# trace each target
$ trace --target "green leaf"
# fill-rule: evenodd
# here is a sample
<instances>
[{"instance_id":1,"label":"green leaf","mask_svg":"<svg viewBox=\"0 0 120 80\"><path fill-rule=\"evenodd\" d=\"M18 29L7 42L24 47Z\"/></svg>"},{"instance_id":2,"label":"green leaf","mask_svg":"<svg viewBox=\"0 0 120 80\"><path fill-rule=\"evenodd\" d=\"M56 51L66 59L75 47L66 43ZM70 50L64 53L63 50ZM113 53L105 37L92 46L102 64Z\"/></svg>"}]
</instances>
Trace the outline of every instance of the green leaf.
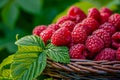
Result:
<instances>
[{"instance_id":1,"label":"green leaf","mask_svg":"<svg viewBox=\"0 0 120 80\"><path fill-rule=\"evenodd\" d=\"M28 47L23 47L19 49L16 53L14 57L14 62L12 63L11 70L12 76L14 80L32 80L37 77L37 76L41 74L41 73L44 69L46 65L46 54L44 52L40 52L39 49L39 47L37 48L38 47L34 48L30 47L26 46Z\"/></svg>"},{"instance_id":2,"label":"green leaf","mask_svg":"<svg viewBox=\"0 0 120 80\"><path fill-rule=\"evenodd\" d=\"M5 69L3 70L1 75L3 76L1 77L8 78L10 79L11 77L11 70L9 69Z\"/></svg>"},{"instance_id":3,"label":"green leaf","mask_svg":"<svg viewBox=\"0 0 120 80\"><path fill-rule=\"evenodd\" d=\"M82 10L87 14L89 8L96 7L95 5L89 2L78 2L74 4L73 5L78 7ZM53 20L53 22L54 24L57 20L58 19L63 16L67 14L67 12L70 7L66 8L68 9L64 9L66 10L56 16ZM86 5L88 6L85 6Z\"/></svg>"},{"instance_id":4,"label":"green leaf","mask_svg":"<svg viewBox=\"0 0 120 80\"><path fill-rule=\"evenodd\" d=\"M12 63L13 61L13 59L14 55L11 55L9 56L3 60L1 64L0 65L0 73L2 71L3 67L7 65Z\"/></svg>"},{"instance_id":5,"label":"green leaf","mask_svg":"<svg viewBox=\"0 0 120 80\"><path fill-rule=\"evenodd\" d=\"M14 80L10 78L8 78L4 77L6 78L0 76L0 80Z\"/></svg>"},{"instance_id":6,"label":"green leaf","mask_svg":"<svg viewBox=\"0 0 120 80\"><path fill-rule=\"evenodd\" d=\"M28 53L32 53L33 51L38 53L43 51L41 47L33 46L19 46L17 53L23 54L20 52Z\"/></svg>"},{"instance_id":7,"label":"green leaf","mask_svg":"<svg viewBox=\"0 0 120 80\"><path fill-rule=\"evenodd\" d=\"M57 62L68 63L70 62L70 58L68 52L68 48L64 46L62 46L58 47L51 44L50 44L48 45L47 45L45 53L46 51L46 53L49 57L50 58L55 61Z\"/></svg>"},{"instance_id":8,"label":"green leaf","mask_svg":"<svg viewBox=\"0 0 120 80\"><path fill-rule=\"evenodd\" d=\"M40 14L40 12L43 2L43 0L17 0L18 5L23 9L26 11L27 11L34 14Z\"/></svg>"},{"instance_id":9,"label":"green leaf","mask_svg":"<svg viewBox=\"0 0 120 80\"><path fill-rule=\"evenodd\" d=\"M7 6L6 6L3 8L2 13L2 17L3 21L8 27L13 28L15 25L15 23L18 17L19 13L19 12L18 8L14 2L9 3Z\"/></svg>"},{"instance_id":10,"label":"green leaf","mask_svg":"<svg viewBox=\"0 0 120 80\"><path fill-rule=\"evenodd\" d=\"M115 1L117 0L80 0L84 2L85 1L95 4L96 6L100 8L109 3L110 2Z\"/></svg>"},{"instance_id":11,"label":"green leaf","mask_svg":"<svg viewBox=\"0 0 120 80\"><path fill-rule=\"evenodd\" d=\"M1 8L10 0L0 0L0 8Z\"/></svg>"},{"instance_id":12,"label":"green leaf","mask_svg":"<svg viewBox=\"0 0 120 80\"><path fill-rule=\"evenodd\" d=\"M26 36L20 39L15 42L16 45L25 46L37 46L43 48L45 48L45 44L44 43L39 37L32 35L28 36Z\"/></svg>"}]
</instances>

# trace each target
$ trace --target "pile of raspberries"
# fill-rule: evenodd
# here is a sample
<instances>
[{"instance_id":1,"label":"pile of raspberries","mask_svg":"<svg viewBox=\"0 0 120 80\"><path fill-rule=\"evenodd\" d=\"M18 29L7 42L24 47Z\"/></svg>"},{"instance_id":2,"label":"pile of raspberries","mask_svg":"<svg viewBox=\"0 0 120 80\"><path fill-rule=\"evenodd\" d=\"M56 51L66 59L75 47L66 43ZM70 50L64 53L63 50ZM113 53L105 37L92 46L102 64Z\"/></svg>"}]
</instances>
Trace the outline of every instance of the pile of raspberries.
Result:
<instances>
[{"instance_id":1,"label":"pile of raspberries","mask_svg":"<svg viewBox=\"0 0 120 80\"><path fill-rule=\"evenodd\" d=\"M99 10L96 8L90 8L87 15L79 8L75 6L71 6L67 13L67 15L63 16L57 20L57 22L53 24L51 24L47 26L46 25L42 25L36 26L33 30L33 35L39 36L44 42L46 44L49 42L56 46L67 46L69 50L69 54L72 60L73 59L81 59L100 60L105 60L112 61L116 60L120 61L120 14L116 13L114 13L109 9L105 7L104 7Z\"/></svg>"}]
</instances>

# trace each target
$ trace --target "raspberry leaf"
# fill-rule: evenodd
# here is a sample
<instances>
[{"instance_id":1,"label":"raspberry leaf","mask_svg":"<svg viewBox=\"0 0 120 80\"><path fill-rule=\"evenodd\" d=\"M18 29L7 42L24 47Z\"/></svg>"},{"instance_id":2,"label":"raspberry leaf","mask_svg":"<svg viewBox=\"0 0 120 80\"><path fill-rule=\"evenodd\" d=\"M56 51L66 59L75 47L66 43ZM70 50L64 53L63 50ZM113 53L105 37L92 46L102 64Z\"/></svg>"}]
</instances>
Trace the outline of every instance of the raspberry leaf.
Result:
<instances>
[{"instance_id":1,"label":"raspberry leaf","mask_svg":"<svg viewBox=\"0 0 120 80\"><path fill-rule=\"evenodd\" d=\"M15 44L21 46L37 46L43 48L45 48L45 44L44 43L39 37L32 35L28 36L26 36L16 41Z\"/></svg>"},{"instance_id":2,"label":"raspberry leaf","mask_svg":"<svg viewBox=\"0 0 120 80\"><path fill-rule=\"evenodd\" d=\"M22 47L24 46L20 47L18 51L16 53L13 60L14 60L11 66L11 71L13 79L18 80L32 80L36 78L37 76L41 74L41 73L44 69L46 65L46 54L44 52L40 52L41 50L39 47L27 46Z\"/></svg>"},{"instance_id":3,"label":"raspberry leaf","mask_svg":"<svg viewBox=\"0 0 120 80\"><path fill-rule=\"evenodd\" d=\"M3 60L1 64L0 65L0 72L5 68L3 67L10 64L14 61L13 60L14 55L11 55L9 56Z\"/></svg>"},{"instance_id":4,"label":"raspberry leaf","mask_svg":"<svg viewBox=\"0 0 120 80\"><path fill-rule=\"evenodd\" d=\"M57 62L68 63L70 62L70 58L68 52L68 48L64 46L55 46L52 44L48 44L45 51L49 58Z\"/></svg>"}]
</instances>

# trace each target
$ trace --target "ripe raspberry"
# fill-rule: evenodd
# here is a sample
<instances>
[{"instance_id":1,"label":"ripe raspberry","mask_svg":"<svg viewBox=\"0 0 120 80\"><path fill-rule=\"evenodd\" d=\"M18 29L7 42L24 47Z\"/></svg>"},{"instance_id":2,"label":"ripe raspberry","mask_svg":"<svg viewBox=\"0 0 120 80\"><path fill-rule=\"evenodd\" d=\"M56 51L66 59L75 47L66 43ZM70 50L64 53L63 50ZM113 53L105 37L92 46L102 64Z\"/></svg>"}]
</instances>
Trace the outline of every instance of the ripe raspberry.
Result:
<instances>
[{"instance_id":1,"label":"ripe raspberry","mask_svg":"<svg viewBox=\"0 0 120 80\"><path fill-rule=\"evenodd\" d=\"M117 32L113 34L112 37L112 46L116 48L120 47L120 32Z\"/></svg>"},{"instance_id":2,"label":"ripe raspberry","mask_svg":"<svg viewBox=\"0 0 120 80\"><path fill-rule=\"evenodd\" d=\"M56 30L60 28L57 24L52 24L48 25L47 29L52 29L56 31Z\"/></svg>"},{"instance_id":3,"label":"ripe raspberry","mask_svg":"<svg viewBox=\"0 0 120 80\"><path fill-rule=\"evenodd\" d=\"M76 15L75 17L74 15L75 21L75 23L79 23L87 17L80 15Z\"/></svg>"},{"instance_id":4,"label":"ripe raspberry","mask_svg":"<svg viewBox=\"0 0 120 80\"><path fill-rule=\"evenodd\" d=\"M75 21L75 17L69 16L64 16L58 19L56 24L60 26L62 25L60 24L62 24L66 21L70 20L71 21Z\"/></svg>"},{"instance_id":5,"label":"ripe raspberry","mask_svg":"<svg viewBox=\"0 0 120 80\"><path fill-rule=\"evenodd\" d=\"M73 59L85 59L86 57L84 51L85 53L85 46L82 44L77 44L73 46L72 46L69 51L70 57Z\"/></svg>"},{"instance_id":6,"label":"ripe raspberry","mask_svg":"<svg viewBox=\"0 0 120 80\"><path fill-rule=\"evenodd\" d=\"M32 33L34 34L32 35L36 35L39 36L41 32L47 28L48 27L44 25L41 25L37 26L34 28Z\"/></svg>"},{"instance_id":7,"label":"ripe raspberry","mask_svg":"<svg viewBox=\"0 0 120 80\"><path fill-rule=\"evenodd\" d=\"M88 18L94 18L95 20L100 21L100 15L99 11L95 8L90 8L88 11Z\"/></svg>"},{"instance_id":8,"label":"ripe raspberry","mask_svg":"<svg viewBox=\"0 0 120 80\"><path fill-rule=\"evenodd\" d=\"M105 30L106 31L111 35L113 35L116 31L115 27L110 23L107 22L105 23L99 26L101 27L98 28Z\"/></svg>"},{"instance_id":9,"label":"ripe raspberry","mask_svg":"<svg viewBox=\"0 0 120 80\"><path fill-rule=\"evenodd\" d=\"M50 39L52 35L55 31L56 30L51 29L47 29L43 31L40 33L40 35L41 39L45 42L43 43L48 43L46 42Z\"/></svg>"},{"instance_id":10,"label":"ripe raspberry","mask_svg":"<svg viewBox=\"0 0 120 80\"><path fill-rule=\"evenodd\" d=\"M69 9L67 14L70 16L73 16L75 18L75 22L78 23L82 21L82 20L86 18L86 14L79 8L75 6L71 6L73 7L69 7L71 8Z\"/></svg>"},{"instance_id":11,"label":"ripe raspberry","mask_svg":"<svg viewBox=\"0 0 120 80\"><path fill-rule=\"evenodd\" d=\"M84 43L87 38L87 34L85 29L80 27L75 28L77 27L75 27L72 32L71 34L73 42L73 43L77 44L78 43Z\"/></svg>"},{"instance_id":12,"label":"ripe raspberry","mask_svg":"<svg viewBox=\"0 0 120 80\"><path fill-rule=\"evenodd\" d=\"M116 55L116 60L120 61L120 46L117 50Z\"/></svg>"},{"instance_id":13,"label":"ripe raspberry","mask_svg":"<svg viewBox=\"0 0 120 80\"><path fill-rule=\"evenodd\" d=\"M108 21L108 19L110 16L110 14L106 13L100 13L101 18L100 23L102 24Z\"/></svg>"},{"instance_id":14,"label":"ripe raspberry","mask_svg":"<svg viewBox=\"0 0 120 80\"><path fill-rule=\"evenodd\" d=\"M68 29L64 27L65 28L61 28L56 31L55 32L52 36L51 39L52 44L56 45L57 46L63 46L68 45L71 41L71 33Z\"/></svg>"},{"instance_id":15,"label":"ripe raspberry","mask_svg":"<svg viewBox=\"0 0 120 80\"><path fill-rule=\"evenodd\" d=\"M120 43L116 42L112 40L112 46L114 49L118 49L120 47Z\"/></svg>"},{"instance_id":16,"label":"ripe raspberry","mask_svg":"<svg viewBox=\"0 0 120 80\"><path fill-rule=\"evenodd\" d=\"M110 48L106 48L104 49L99 53L98 54L95 59L95 60L99 61L97 60L107 60L111 61L115 60L116 51Z\"/></svg>"},{"instance_id":17,"label":"ripe raspberry","mask_svg":"<svg viewBox=\"0 0 120 80\"><path fill-rule=\"evenodd\" d=\"M85 30L86 30L87 35L90 35L92 32L89 25L86 25L82 23L79 23L75 25L74 29L78 27L80 27L84 29Z\"/></svg>"},{"instance_id":18,"label":"ripe raspberry","mask_svg":"<svg viewBox=\"0 0 120 80\"><path fill-rule=\"evenodd\" d=\"M120 41L120 32L117 32L112 35L112 39L118 42Z\"/></svg>"},{"instance_id":19,"label":"ripe raspberry","mask_svg":"<svg viewBox=\"0 0 120 80\"><path fill-rule=\"evenodd\" d=\"M103 7L100 9L100 13L106 13L110 15L112 14L112 12L109 8L105 7Z\"/></svg>"},{"instance_id":20,"label":"ripe raspberry","mask_svg":"<svg viewBox=\"0 0 120 80\"><path fill-rule=\"evenodd\" d=\"M92 52L90 53L95 53L95 54L92 55L96 55L96 53L97 52L98 52L104 47L104 43L101 38L100 38L95 35L91 35L93 36L89 36L87 39L85 44L87 49L88 49L88 51Z\"/></svg>"},{"instance_id":21,"label":"ripe raspberry","mask_svg":"<svg viewBox=\"0 0 120 80\"><path fill-rule=\"evenodd\" d=\"M94 30L93 35L95 35L103 40L105 47L110 47L111 39L110 34L106 32L106 31L102 29L99 29L95 31Z\"/></svg>"},{"instance_id":22,"label":"ripe raspberry","mask_svg":"<svg viewBox=\"0 0 120 80\"><path fill-rule=\"evenodd\" d=\"M116 14L111 15L108 20L108 22L113 24L116 28L118 30L120 30L120 14L114 13Z\"/></svg>"},{"instance_id":23,"label":"ripe raspberry","mask_svg":"<svg viewBox=\"0 0 120 80\"><path fill-rule=\"evenodd\" d=\"M87 18L83 20L82 23L83 24L87 26L89 26L90 30L90 32L92 32L98 28L99 26L99 24L95 19L91 18Z\"/></svg>"},{"instance_id":24,"label":"ripe raspberry","mask_svg":"<svg viewBox=\"0 0 120 80\"><path fill-rule=\"evenodd\" d=\"M75 23L72 21L65 21L61 26L61 27L65 27L69 29L71 32L75 26Z\"/></svg>"}]
</instances>

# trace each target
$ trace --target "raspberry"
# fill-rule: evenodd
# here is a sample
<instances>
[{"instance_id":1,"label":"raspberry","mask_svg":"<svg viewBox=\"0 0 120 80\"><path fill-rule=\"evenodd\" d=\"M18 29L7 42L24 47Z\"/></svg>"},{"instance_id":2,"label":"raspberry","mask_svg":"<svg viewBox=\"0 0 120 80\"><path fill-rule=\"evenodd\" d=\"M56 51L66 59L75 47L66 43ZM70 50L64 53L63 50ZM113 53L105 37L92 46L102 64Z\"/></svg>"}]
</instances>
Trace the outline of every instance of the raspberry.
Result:
<instances>
[{"instance_id":1,"label":"raspberry","mask_svg":"<svg viewBox=\"0 0 120 80\"><path fill-rule=\"evenodd\" d=\"M106 13L100 13L101 17L100 23L102 24L108 21L108 19L110 16L110 14Z\"/></svg>"},{"instance_id":2,"label":"raspberry","mask_svg":"<svg viewBox=\"0 0 120 80\"><path fill-rule=\"evenodd\" d=\"M50 39L52 35L55 31L56 30L51 29L47 29L43 31L40 33L40 35L41 39L45 42L43 43L48 43L46 42Z\"/></svg>"},{"instance_id":3,"label":"raspberry","mask_svg":"<svg viewBox=\"0 0 120 80\"><path fill-rule=\"evenodd\" d=\"M71 6L73 7L69 7L71 8L69 9L67 14L70 16L73 16L75 18L75 22L78 23L82 21L82 20L86 18L86 14L79 8L75 6Z\"/></svg>"},{"instance_id":4,"label":"raspberry","mask_svg":"<svg viewBox=\"0 0 120 80\"><path fill-rule=\"evenodd\" d=\"M82 44L77 44L73 46L72 46L69 51L70 57L73 59L85 59L86 57L84 52L85 50L85 46Z\"/></svg>"},{"instance_id":5,"label":"raspberry","mask_svg":"<svg viewBox=\"0 0 120 80\"><path fill-rule=\"evenodd\" d=\"M57 24L51 24L46 28L48 29L52 29L56 31L56 30L60 28Z\"/></svg>"},{"instance_id":6,"label":"raspberry","mask_svg":"<svg viewBox=\"0 0 120 80\"><path fill-rule=\"evenodd\" d=\"M117 32L112 35L112 39L118 42L120 41L120 32Z\"/></svg>"},{"instance_id":7,"label":"raspberry","mask_svg":"<svg viewBox=\"0 0 120 80\"><path fill-rule=\"evenodd\" d=\"M85 16L77 15L75 17L74 15L75 21L75 23L79 23L86 18Z\"/></svg>"},{"instance_id":8,"label":"raspberry","mask_svg":"<svg viewBox=\"0 0 120 80\"><path fill-rule=\"evenodd\" d=\"M88 25L86 25L82 23L78 23L78 25L77 23L74 29L78 27L80 27L84 29L85 30L86 30L87 35L89 35L93 32L90 30L90 26Z\"/></svg>"},{"instance_id":9,"label":"raspberry","mask_svg":"<svg viewBox=\"0 0 120 80\"><path fill-rule=\"evenodd\" d=\"M120 43L118 43L114 41L112 41L112 47L116 49L118 49L120 47Z\"/></svg>"},{"instance_id":10,"label":"raspberry","mask_svg":"<svg viewBox=\"0 0 120 80\"><path fill-rule=\"evenodd\" d=\"M75 27L72 32L71 34L72 36L73 43L76 43L74 44L79 43L84 43L87 37L87 34L85 29L80 27L75 28L77 27Z\"/></svg>"},{"instance_id":11,"label":"raspberry","mask_svg":"<svg viewBox=\"0 0 120 80\"><path fill-rule=\"evenodd\" d=\"M120 47L120 32L117 32L113 34L112 37L112 46L116 48Z\"/></svg>"},{"instance_id":12,"label":"raspberry","mask_svg":"<svg viewBox=\"0 0 120 80\"><path fill-rule=\"evenodd\" d=\"M32 35L36 35L39 36L41 32L47 28L48 27L44 25L41 25L37 26L34 28L32 33L34 34Z\"/></svg>"},{"instance_id":13,"label":"raspberry","mask_svg":"<svg viewBox=\"0 0 120 80\"><path fill-rule=\"evenodd\" d=\"M61 27L65 27L69 29L71 32L75 26L75 23L72 21L65 21L61 26Z\"/></svg>"},{"instance_id":14,"label":"raspberry","mask_svg":"<svg viewBox=\"0 0 120 80\"><path fill-rule=\"evenodd\" d=\"M115 33L116 31L115 27L110 23L107 22L105 23L99 26L101 27L98 28L105 30L106 31L111 35Z\"/></svg>"},{"instance_id":15,"label":"raspberry","mask_svg":"<svg viewBox=\"0 0 120 80\"><path fill-rule=\"evenodd\" d=\"M116 60L120 61L120 46L117 50L116 55Z\"/></svg>"},{"instance_id":16,"label":"raspberry","mask_svg":"<svg viewBox=\"0 0 120 80\"><path fill-rule=\"evenodd\" d=\"M112 11L106 7L104 7L100 9L100 13L106 13L110 15L112 14Z\"/></svg>"},{"instance_id":17,"label":"raspberry","mask_svg":"<svg viewBox=\"0 0 120 80\"><path fill-rule=\"evenodd\" d=\"M98 52L104 47L104 43L101 38L100 38L95 35L92 35L88 37L85 44L87 49L88 49L88 51L92 52L90 53L95 53L95 54L92 55L96 55L96 53L97 52Z\"/></svg>"},{"instance_id":18,"label":"raspberry","mask_svg":"<svg viewBox=\"0 0 120 80\"><path fill-rule=\"evenodd\" d=\"M51 39L52 44L56 45L57 46L63 46L68 45L71 41L71 32L66 28L61 28L56 31L55 32L52 36Z\"/></svg>"},{"instance_id":19,"label":"raspberry","mask_svg":"<svg viewBox=\"0 0 120 80\"><path fill-rule=\"evenodd\" d=\"M111 15L108 20L108 22L113 24L116 28L118 30L120 30L120 14L114 13L116 14Z\"/></svg>"},{"instance_id":20,"label":"raspberry","mask_svg":"<svg viewBox=\"0 0 120 80\"><path fill-rule=\"evenodd\" d=\"M104 49L99 53L98 54L95 59L95 60L99 61L97 60L107 60L111 61L115 60L116 51L110 48L106 48Z\"/></svg>"},{"instance_id":21,"label":"raspberry","mask_svg":"<svg viewBox=\"0 0 120 80\"><path fill-rule=\"evenodd\" d=\"M106 31L102 29L99 29L95 31L94 30L93 35L95 35L103 40L104 42L105 47L110 47L111 39L110 34L106 32Z\"/></svg>"},{"instance_id":22,"label":"raspberry","mask_svg":"<svg viewBox=\"0 0 120 80\"><path fill-rule=\"evenodd\" d=\"M88 16L89 18L93 18L98 21L100 21L100 15L99 11L95 8L90 8L88 11Z\"/></svg>"},{"instance_id":23,"label":"raspberry","mask_svg":"<svg viewBox=\"0 0 120 80\"><path fill-rule=\"evenodd\" d=\"M87 18L83 20L82 23L83 24L87 26L89 26L90 30L90 32L92 32L98 28L99 26L99 24L95 19L91 18Z\"/></svg>"},{"instance_id":24,"label":"raspberry","mask_svg":"<svg viewBox=\"0 0 120 80\"><path fill-rule=\"evenodd\" d=\"M62 24L66 21L70 20L71 21L75 21L75 17L69 16L64 16L58 19L56 25L57 23L60 27L61 25Z\"/></svg>"}]
</instances>

